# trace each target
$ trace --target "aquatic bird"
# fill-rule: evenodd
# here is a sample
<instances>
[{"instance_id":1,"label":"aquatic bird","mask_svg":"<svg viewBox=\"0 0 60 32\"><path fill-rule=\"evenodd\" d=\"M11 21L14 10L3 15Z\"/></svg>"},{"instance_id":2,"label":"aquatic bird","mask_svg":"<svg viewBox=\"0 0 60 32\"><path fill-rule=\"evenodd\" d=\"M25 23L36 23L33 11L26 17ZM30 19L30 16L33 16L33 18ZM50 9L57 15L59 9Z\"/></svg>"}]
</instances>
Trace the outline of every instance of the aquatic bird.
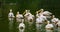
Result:
<instances>
[{"instance_id":1,"label":"aquatic bird","mask_svg":"<svg viewBox=\"0 0 60 32\"><path fill-rule=\"evenodd\" d=\"M53 24L50 23L50 21L46 21L48 22L46 26L45 25L46 32L53 32L53 28L54 28Z\"/></svg>"},{"instance_id":2,"label":"aquatic bird","mask_svg":"<svg viewBox=\"0 0 60 32\"><path fill-rule=\"evenodd\" d=\"M10 9L10 11L8 15L9 20L13 20L14 16L15 17L12 11L12 9Z\"/></svg>"},{"instance_id":3,"label":"aquatic bird","mask_svg":"<svg viewBox=\"0 0 60 32\"><path fill-rule=\"evenodd\" d=\"M17 22L20 22L18 23L22 22L23 16L22 14L19 14L19 12L17 12L16 17Z\"/></svg>"},{"instance_id":4,"label":"aquatic bird","mask_svg":"<svg viewBox=\"0 0 60 32\"><path fill-rule=\"evenodd\" d=\"M25 28L25 25L23 21L19 24L19 32L24 32Z\"/></svg>"},{"instance_id":5,"label":"aquatic bird","mask_svg":"<svg viewBox=\"0 0 60 32\"><path fill-rule=\"evenodd\" d=\"M31 10L26 10L26 14L24 15L25 19L28 23L29 24L33 24L34 17L35 16L31 14L30 11Z\"/></svg>"},{"instance_id":6,"label":"aquatic bird","mask_svg":"<svg viewBox=\"0 0 60 32\"><path fill-rule=\"evenodd\" d=\"M59 20L56 25L57 25L57 29L59 30L56 31L60 32L60 20Z\"/></svg>"}]
</instances>

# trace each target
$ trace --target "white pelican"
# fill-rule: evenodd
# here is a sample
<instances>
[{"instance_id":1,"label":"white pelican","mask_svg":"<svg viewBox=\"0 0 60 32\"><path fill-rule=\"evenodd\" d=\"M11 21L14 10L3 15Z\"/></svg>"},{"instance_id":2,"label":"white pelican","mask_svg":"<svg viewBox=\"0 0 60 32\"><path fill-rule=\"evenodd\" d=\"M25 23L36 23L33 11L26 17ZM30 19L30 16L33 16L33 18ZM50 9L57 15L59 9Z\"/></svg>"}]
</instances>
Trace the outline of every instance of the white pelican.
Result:
<instances>
[{"instance_id":1,"label":"white pelican","mask_svg":"<svg viewBox=\"0 0 60 32\"><path fill-rule=\"evenodd\" d=\"M41 15L39 14L44 15L42 14L44 10L42 9L40 9L40 10L36 12L36 16L37 18Z\"/></svg>"},{"instance_id":2,"label":"white pelican","mask_svg":"<svg viewBox=\"0 0 60 32\"><path fill-rule=\"evenodd\" d=\"M25 28L25 23L24 25L23 20L19 25L19 32L24 32Z\"/></svg>"},{"instance_id":3,"label":"white pelican","mask_svg":"<svg viewBox=\"0 0 60 32\"><path fill-rule=\"evenodd\" d=\"M59 32L60 32L60 19L57 23L58 31Z\"/></svg>"},{"instance_id":4,"label":"white pelican","mask_svg":"<svg viewBox=\"0 0 60 32\"><path fill-rule=\"evenodd\" d=\"M43 15L43 11L45 10L41 9L39 14L38 11L36 17L43 19L43 21L47 20L46 16Z\"/></svg>"},{"instance_id":5,"label":"white pelican","mask_svg":"<svg viewBox=\"0 0 60 32\"><path fill-rule=\"evenodd\" d=\"M48 21L49 20L50 22L52 13L48 11L44 11L43 13L44 17L45 15Z\"/></svg>"},{"instance_id":6,"label":"white pelican","mask_svg":"<svg viewBox=\"0 0 60 32\"><path fill-rule=\"evenodd\" d=\"M40 14L39 12L38 14L39 11L37 11L36 17L41 18L45 20L47 20L46 16L43 15L44 10L42 9L40 9Z\"/></svg>"},{"instance_id":7,"label":"white pelican","mask_svg":"<svg viewBox=\"0 0 60 32\"><path fill-rule=\"evenodd\" d=\"M53 32L53 28L54 28L53 24L50 23L50 21L46 21L49 23L44 27L46 28L46 32Z\"/></svg>"},{"instance_id":8,"label":"white pelican","mask_svg":"<svg viewBox=\"0 0 60 32\"><path fill-rule=\"evenodd\" d=\"M26 10L26 14L25 15L24 14L25 18L29 24L32 24L34 19L34 14L33 16L30 12L30 10Z\"/></svg>"},{"instance_id":9,"label":"white pelican","mask_svg":"<svg viewBox=\"0 0 60 32\"><path fill-rule=\"evenodd\" d=\"M55 15L52 15L52 20L51 18L52 23L56 24L59 20L58 18L55 18Z\"/></svg>"},{"instance_id":10,"label":"white pelican","mask_svg":"<svg viewBox=\"0 0 60 32\"><path fill-rule=\"evenodd\" d=\"M16 17L17 22L21 23L20 22L22 21L23 17L23 15L21 13L20 15L18 11Z\"/></svg>"},{"instance_id":11,"label":"white pelican","mask_svg":"<svg viewBox=\"0 0 60 32\"><path fill-rule=\"evenodd\" d=\"M43 15L43 11L45 10L41 9L39 13L37 11L36 18L37 16L36 21L36 27L38 32L39 29L42 30L42 26L44 28L46 24L46 20L47 20L46 16ZM40 23L40 24L39 25L39 23Z\"/></svg>"},{"instance_id":12,"label":"white pelican","mask_svg":"<svg viewBox=\"0 0 60 32\"><path fill-rule=\"evenodd\" d=\"M52 15L52 17L51 21L54 26L54 30L56 31L57 29L57 25L56 25L59 20L59 19L54 16L56 15Z\"/></svg>"},{"instance_id":13,"label":"white pelican","mask_svg":"<svg viewBox=\"0 0 60 32\"><path fill-rule=\"evenodd\" d=\"M12 11L12 9L10 9L10 11L8 15L9 20L13 20L14 16L15 17Z\"/></svg>"}]
</instances>

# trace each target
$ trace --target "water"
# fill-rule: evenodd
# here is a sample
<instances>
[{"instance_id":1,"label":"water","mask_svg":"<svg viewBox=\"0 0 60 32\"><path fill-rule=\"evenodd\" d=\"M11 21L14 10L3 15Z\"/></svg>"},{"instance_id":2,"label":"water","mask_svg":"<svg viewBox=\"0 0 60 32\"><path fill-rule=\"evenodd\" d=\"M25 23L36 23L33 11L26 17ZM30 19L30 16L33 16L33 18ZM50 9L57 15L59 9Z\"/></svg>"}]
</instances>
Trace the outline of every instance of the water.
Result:
<instances>
[{"instance_id":1,"label":"water","mask_svg":"<svg viewBox=\"0 0 60 32\"><path fill-rule=\"evenodd\" d=\"M17 25L16 20L15 19L10 21L7 19L8 21L8 31L11 32L18 32L19 31ZM26 24L25 32L33 32L34 31L35 32L36 30L35 26L35 22L34 21L33 25L29 26L27 22L24 22L25 26Z\"/></svg>"},{"instance_id":2,"label":"water","mask_svg":"<svg viewBox=\"0 0 60 32\"><path fill-rule=\"evenodd\" d=\"M9 22L8 18L4 19L6 18L0 18L0 24L1 26L0 27L2 27L0 31L3 32L18 32L16 20L15 19L11 22L10 23L11 27L10 25L9 27ZM36 28L35 24L36 26L35 22L35 20L32 26L29 26L27 22L24 22L26 26L25 31L23 32L36 32ZM45 32L45 30L42 26L43 30L42 28L41 32ZM57 32L57 29L55 29L54 32ZM8 28L10 27L10 29ZM43 26L44 26L44 25L43 24Z\"/></svg>"}]
</instances>

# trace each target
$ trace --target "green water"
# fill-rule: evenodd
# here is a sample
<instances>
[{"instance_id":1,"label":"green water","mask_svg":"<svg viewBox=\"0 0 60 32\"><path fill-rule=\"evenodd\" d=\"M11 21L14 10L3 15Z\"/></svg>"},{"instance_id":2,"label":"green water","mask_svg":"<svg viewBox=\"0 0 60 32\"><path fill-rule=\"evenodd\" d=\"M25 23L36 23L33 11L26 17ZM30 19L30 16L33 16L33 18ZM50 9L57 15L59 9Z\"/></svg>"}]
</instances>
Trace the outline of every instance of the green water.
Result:
<instances>
[{"instance_id":1,"label":"green water","mask_svg":"<svg viewBox=\"0 0 60 32\"><path fill-rule=\"evenodd\" d=\"M13 25L12 28L12 30L9 29L10 26L9 25L9 21L7 17L6 19L4 19L0 20L1 27L0 25L1 29L0 31L3 32L18 32L16 20L14 18L13 24L12 23L11 21L10 25ZM36 26L35 22L31 25L33 26L29 26L27 22L24 22L24 23L26 27L24 32L36 32L36 27L35 24ZM44 26L43 24L41 32L45 32ZM54 30L54 32L57 32L57 30Z\"/></svg>"}]
</instances>

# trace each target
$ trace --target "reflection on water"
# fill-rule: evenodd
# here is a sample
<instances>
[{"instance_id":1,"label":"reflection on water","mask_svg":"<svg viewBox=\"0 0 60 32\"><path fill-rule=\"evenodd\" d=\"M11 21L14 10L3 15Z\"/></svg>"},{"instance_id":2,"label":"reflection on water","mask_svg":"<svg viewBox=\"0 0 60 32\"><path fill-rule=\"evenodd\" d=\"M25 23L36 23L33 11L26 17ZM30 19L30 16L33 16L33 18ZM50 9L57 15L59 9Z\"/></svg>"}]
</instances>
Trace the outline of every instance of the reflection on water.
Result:
<instances>
[{"instance_id":1,"label":"reflection on water","mask_svg":"<svg viewBox=\"0 0 60 32\"><path fill-rule=\"evenodd\" d=\"M13 21L9 21L9 31L12 32L13 30Z\"/></svg>"},{"instance_id":2,"label":"reflection on water","mask_svg":"<svg viewBox=\"0 0 60 32\"><path fill-rule=\"evenodd\" d=\"M39 27L36 27L37 24L35 23L35 20L32 25L29 25L27 22L24 22L25 25L26 25L25 30L24 32L45 32L45 30L44 27L43 27L44 25L41 25ZM19 31L17 27L18 26L16 22L13 18L9 20L9 23L8 24L10 25L8 27L9 27L9 32L19 32ZM60 32L60 28L58 28L58 30L54 30L55 32L57 32L57 31ZM41 26L42 26L42 29ZM12 19L13 19L13 20Z\"/></svg>"},{"instance_id":3,"label":"reflection on water","mask_svg":"<svg viewBox=\"0 0 60 32\"><path fill-rule=\"evenodd\" d=\"M46 30L46 32L53 32L53 30Z\"/></svg>"},{"instance_id":4,"label":"reflection on water","mask_svg":"<svg viewBox=\"0 0 60 32\"><path fill-rule=\"evenodd\" d=\"M60 32L60 27L58 27L58 32Z\"/></svg>"},{"instance_id":5,"label":"reflection on water","mask_svg":"<svg viewBox=\"0 0 60 32\"><path fill-rule=\"evenodd\" d=\"M14 24L14 20L13 22L14 18L9 18L9 32L13 32Z\"/></svg>"},{"instance_id":6,"label":"reflection on water","mask_svg":"<svg viewBox=\"0 0 60 32\"><path fill-rule=\"evenodd\" d=\"M42 28L42 24L36 24L36 32L41 32Z\"/></svg>"}]
</instances>

